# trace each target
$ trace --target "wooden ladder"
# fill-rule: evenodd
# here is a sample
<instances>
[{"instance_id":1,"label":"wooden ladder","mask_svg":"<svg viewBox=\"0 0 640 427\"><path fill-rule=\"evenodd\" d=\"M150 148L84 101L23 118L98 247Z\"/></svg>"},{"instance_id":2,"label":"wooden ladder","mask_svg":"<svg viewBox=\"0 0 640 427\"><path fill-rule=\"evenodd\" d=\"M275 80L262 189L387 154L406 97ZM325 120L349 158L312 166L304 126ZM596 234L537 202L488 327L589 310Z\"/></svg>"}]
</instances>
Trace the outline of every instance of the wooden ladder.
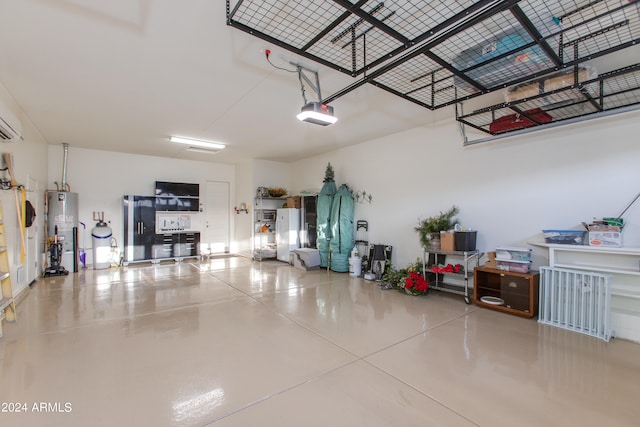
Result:
<instances>
[{"instance_id":1,"label":"wooden ladder","mask_svg":"<svg viewBox=\"0 0 640 427\"><path fill-rule=\"evenodd\" d=\"M0 339L3 335L2 326L2 321L5 320L12 322L16 320L16 313L11 280L10 267L6 243L6 237L1 202L0 205L0 283L1 287L0 310Z\"/></svg>"}]
</instances>

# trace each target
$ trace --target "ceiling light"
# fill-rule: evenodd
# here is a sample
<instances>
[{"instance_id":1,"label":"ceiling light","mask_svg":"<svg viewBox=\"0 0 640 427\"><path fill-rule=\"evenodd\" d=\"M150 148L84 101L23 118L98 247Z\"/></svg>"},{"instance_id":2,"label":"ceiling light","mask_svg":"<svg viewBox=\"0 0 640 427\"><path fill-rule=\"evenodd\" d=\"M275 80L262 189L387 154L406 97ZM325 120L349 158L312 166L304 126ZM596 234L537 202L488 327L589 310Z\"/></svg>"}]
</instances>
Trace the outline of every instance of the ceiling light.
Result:
<instances>
[{"instance_id":1,"label":"ceiling light","mask_svg":"<svg viewBox=\"0 0 640 427\"><path fill-rule=\"evenodd\" d=\"M338 119L334 116L334 112L333 108L327 104L322 102L322 97L318 72L305 67L301 65L289 62L296 67L301 87L302 96L305 103L297 117L301 121L326 126L336 123ZM317 102L308 102L306 98L304 86L305 82L315 93L318 100ZM313 80L306 74L310 74L315 78Z\"/></svg>"},{"instance_id":2,"label":"ceiling light","mask_svg":"<svg viewBox=\"0 0 640 427\"><path fill-rule=\"evenodd\" d=\"M216 154L220 152L222 150L218 149L208 149L191 146L189 146L186 150L186 151L198 153L207 154Z\"/></svg>"},{"instance_id":3,"label":"ceiling light","mask_svg":"<svg viewBox=\"0 0 640 427\"><path fill-rule=\"evenodd\" d=\"M171 142L186 144L192 146L194 146L206 148L220 150L224 149L227 145L217 142L180 137L172 136L170 139Z\"/></svg>"},{"instance_id":4,"label":"ceiling light","mask_svg":"<svg viewBox=\"0 0 640 427\"><path fill-rule=\"evenodd\" d=\"M300 113L296 117L301 121L317 124L325 126L336 123L338 119L333 114L333 107L317 102L310 102L303 106Z\"/></svg>"},{"instance_id":5,"label":"ceiling light","mask_svg":"<svg viewBox=\"0 0 640 427\"><path fill-rule=\"evenodd\" d=\"M318 72L296 63L290 61L290 64L296 67L296 71L300 82L302 95L305 104L302 108L300 113L296 117L301 121L326 126L336 123L338 119L334 115L334 110L332 106L322 102L322 97ZM305 93L305 82L315 93L318 100L317 102L308 102ZM268 58L271 52L268 48L265 52L267 62L279 70L292 71L274 65ZM313 81L309 76L310 74L314 79Z\"/></svg>"}]
</instances>

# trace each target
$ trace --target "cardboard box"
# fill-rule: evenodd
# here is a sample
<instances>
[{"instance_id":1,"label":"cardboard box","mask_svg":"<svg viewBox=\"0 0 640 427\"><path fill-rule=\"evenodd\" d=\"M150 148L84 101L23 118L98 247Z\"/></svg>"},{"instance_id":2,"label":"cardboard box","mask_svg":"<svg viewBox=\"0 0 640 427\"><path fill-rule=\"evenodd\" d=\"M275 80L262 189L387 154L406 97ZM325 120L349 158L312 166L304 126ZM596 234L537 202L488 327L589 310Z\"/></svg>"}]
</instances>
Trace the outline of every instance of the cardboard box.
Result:
<instances>
[{"instance_id":1,"label":"cardboard box","mask_svg":"<svg viewBox=\"0 0 640 427\"><path fill-rule=\"evenodd\" d=\"M454 251L456 250L455 245L455 236L454 232L440 232L440 242L441 250L444 251Z\"/></svg>"},{"instance_id":2,"label":"cardboard box","mask_svg":"<svg viewBox=\"0 0 640 427\"><path fill-rule=\"evenodd\" d=\"M588 226L589 232L588 231L589 244L590 246L613 247L623 247L623 240L622 227L598 224L592 224Z\"/></svg>"},{"instance_id":3,"label":"cardboard box","mask_svg":"<svg viewBox=\"0 0 640 427\"><path fill-rule=\"evenodd\" d=\"M492 251L491 252L487 252L487 256L488 260L485 262L484 266L488 268L490 268L497 269L496 252Z\"/></svg>"},{"instance_id":4,"label":"cardboard box","mask_svg":"<svg viewBox=\"0 0 640 427\"><path fill-rule=\"evenodd\" d=\"M574 84L574 72L572 68L546 77L546 79L542 78L534 81L522 83L508 88L505 93L505 101L510 102L533 97L545 93L571 86ZM581 67L578 71L578 82L580 83L597 77L597 73L591 68L585 67ZM569 99L575 99L575 92L571 91L567 91L557 95L563 95Z\"/></svg>"},{"instance_id":5,"label":"cardboard box","mask_svg":"<svg viewBox=\"0 0 640 427\"><path fill-rule=\"evenodd\" d=\"M484 267L489 268L497 269L497 261L494 257L494 259L490 259L485 262Z\"/></svg>"},{"instance_id":6,"label":"cardboard box","mask_svg":"<svg viewBox=\"0 0 640 427\"><path fill-rule=\"evenodd\" d=\"M505 95L505 100L508 102L513 102L521 99L530 98L538 95L544 92L539 81L520 85L508 90Z\"/></svg>"},{"instance_id":7,"label":"cardboard box","mask_svg":"<svg viewBox=\"0 0 640 427\"><path fill-rule=\"evenodd\" d=\"M544 81L544 92L548 92L570 86L574 84L574 73L573 72L569 73L562 73L561 75L549 78ZM583 68L578 70L578 82L583 82L591 78L595 78L597 76L591 76L588 69Z\"/></svg>"},{"instance_id":8,"label":"cardboard box","mask_svg":"<svg viewBox=\"0 0 640 427\"><path fill-rule=\"evenodd\" d=\"M301 197L299 196L296 196L292 197L288 197L287 200L287 207L290 208L301 208Z\"/></svg>"}]
</instances>

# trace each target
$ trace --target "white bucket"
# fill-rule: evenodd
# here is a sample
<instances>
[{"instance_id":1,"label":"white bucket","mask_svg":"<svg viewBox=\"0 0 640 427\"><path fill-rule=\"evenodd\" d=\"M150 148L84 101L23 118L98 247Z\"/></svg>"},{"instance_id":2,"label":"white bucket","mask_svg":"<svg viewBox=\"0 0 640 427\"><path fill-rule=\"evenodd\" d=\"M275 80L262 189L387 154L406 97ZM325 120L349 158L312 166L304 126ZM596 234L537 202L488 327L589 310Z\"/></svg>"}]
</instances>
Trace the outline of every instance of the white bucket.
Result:
<instances>
[{"instance_id":1,"label":"white bucket","mask_svg":"<svg viewBox=\"0 0 640 427\"><path fill-rule=\"evenodd\" d=\"M359 257L350 257L349 260L349 274L352 276L359 276L361 275L362 267L362 259Z\"/></svg>"}]
</instances>

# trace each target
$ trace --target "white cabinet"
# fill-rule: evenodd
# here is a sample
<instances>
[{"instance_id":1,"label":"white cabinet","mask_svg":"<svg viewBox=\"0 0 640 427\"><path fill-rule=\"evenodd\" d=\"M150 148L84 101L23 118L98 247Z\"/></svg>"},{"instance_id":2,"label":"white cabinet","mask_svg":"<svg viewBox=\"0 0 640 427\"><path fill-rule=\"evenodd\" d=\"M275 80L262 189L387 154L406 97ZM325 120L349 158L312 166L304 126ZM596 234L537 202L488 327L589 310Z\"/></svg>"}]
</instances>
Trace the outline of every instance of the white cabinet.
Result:
<instances>
[{"instance_id":1,"label":"white cabinet","mask_svg":"<svg viewBox=\"0 0 640 427\"><path fill-rule=\"evenodd\" d=\"M611 327L615 337L640 342L640 248L623 247L619 248L610 248L590 246L549 244L538 242L528 242L532 245L543 247L548 250L549 263L550 267L557 267L588 271L611 275Z\"/></svg>"},{"instance_id":2,"label":"white cabinet","mask_svg":"<svg viewBox=\"0 0 640 427\"><path fill-rule=\"evenodd\" d=\"M285 208L281 209L277 209L276 227L277 259L291 264L290 258L292 251L300 247L299 230L300 232L300 209L290 208Z\"/></svg>"}]
</instances>

